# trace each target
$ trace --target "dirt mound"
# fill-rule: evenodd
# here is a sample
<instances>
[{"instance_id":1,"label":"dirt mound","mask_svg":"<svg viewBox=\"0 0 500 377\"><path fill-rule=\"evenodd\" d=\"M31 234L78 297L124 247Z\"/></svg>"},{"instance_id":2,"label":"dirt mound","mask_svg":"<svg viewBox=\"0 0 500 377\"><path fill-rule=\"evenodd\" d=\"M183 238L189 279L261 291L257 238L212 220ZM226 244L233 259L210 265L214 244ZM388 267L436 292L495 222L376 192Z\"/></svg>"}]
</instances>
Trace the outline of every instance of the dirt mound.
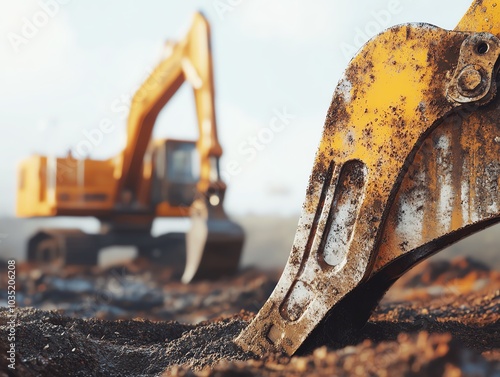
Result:
<instances>
[{"instance_id":1,"label":"dirt mound","mask_svg":"<svg viewBox=\"0 0 500 377\"><path fill-rule=\"evenodd\" d=\"M385 297L385 301L394 301L411 300L433 296L457 295L462 293L477 292L493 284L500 284L500 272L492 270L486 265L471 258L464 257L460 257L452 260L427 260L418 265L401 277L394 285Z\"/></svg>"},{"instance_id":2,"label":"dirt mound","mask_svg":"<svg viewBox=\"0 0 500 377\"><path fill-rule=\"evenodd\" d=\"M244 313L228 318L208 321L195 325L185 325L174 322L153 322L145 320L107 321L94 319L86 320L70 318L55 312L48 312L31 309L17 309L16 344L17 369L11 376L140 376L177 375L222 376L284 376L375 375L431 376L436 375L465 376L466 371L475 370L481 375L488 376L500 371L500 319L500 286L493 291L459 296L446 300L440 299L402 304L381 305L364 328L341 347L316 349L311 356L290 358L274 353L258 361L235 346L232 341L248 323L253 315ZM7 310L0 311L0 365L6 365L7 344L6 339Z\"/></svg>"},{"instance_id":3,"label":"dirt mound","mask_svg":"<svg viewBox=\"0 0 500 377\"><path fill-rule=\"evenodd\" d=\"M19 309L15 312L17 316L16 337L17 365L14 375L19 376L125 376L156 376L170 366L179 365L195 368L209 366L220 360L244 360L250 357L237 348L231 341L247 324L241 317L203 323L196 326L180 324L176 322L156 323L142 320L113 322L93 319L89 320L76 319L63 316L56 312L48 312L31 309ZM7 365L7 356L8 346L6 342L7 309L0 309L0 329L3 335L0 341L0 365Z\"/></svg>"},{"instance_id":4,"label":"dirt mound","mask_svg":"<svg viewBox=\"0 0 500 377\"><path fill-rule=\"evenodd\" d=\"M490 278L493 273L488 266L471 258L463 257L465 258L457 258L450 261L446 260L429 260L425 261L416 267L406 275L400 279L402 285L408 288L427 287L431 285L445 285L454 282L458 283L463 282L473 282L485 279Z\"/></svg>"},{"instance_id":5,"label":"dirt mound","mask_svg":"<svg viewBox=\"0 0 500 377\"><path fill-rule=\"evenodd\" d=\"M482 357L464 348L448 334L435 334L429 335L426 331L414 335L400 334L396 341L384 342L375 344L368 340L356 346L347 347L339 351L332 351L325 347L315 350L312 355L304 357L298 357L290 359L285 357L269 357L256 361L222 363L213 369L200 372L193 372L183 368L176 368L165 373L164 376L185 376L222 377L239 376L243 377L258 376L268 377L287 376L320 376L324 377L337 376L417 376L436 377L447 376L451 377L470 376L474 375L464 371L474 371L481 374L473 374L484 376L495 376L499 364L489 362Z\"/></svg>"},{"instance_id":6,"label":"dirt mound","mask_svg":"<svg viewBox=\"0 0 500 377\"><path fill-rule=\"evenodd\" d=\"M471 370L485 376L500 372L500 281L497 274L474 261L423 264L406 276L375 311L367 325L340 341L325 333L326 348L318 348L307 356L290 358L272 353L259 361L236 347L232 341L248 323L269 295L279 274L252 270L215 282L200 282L189 285L180 284L168 269L143 262L104 269L65 268L58 271L50 271L27 265L18 265L17 298L20 306L34 306L44 310L16 308L16 371L6 375L8 316L7 309L0 309L0 376L148 376L171 375L202 376L268 376L393 375L426 376L441 375L460 376ZM486 284L463 284L461 290L441 290L446 294L437 294L438 290L462 280L466 281L472 277ZM0 301L5 300L5 292L0 292ZM239 312L243 307L252 313Z\"/></svg>"}]
</instances>

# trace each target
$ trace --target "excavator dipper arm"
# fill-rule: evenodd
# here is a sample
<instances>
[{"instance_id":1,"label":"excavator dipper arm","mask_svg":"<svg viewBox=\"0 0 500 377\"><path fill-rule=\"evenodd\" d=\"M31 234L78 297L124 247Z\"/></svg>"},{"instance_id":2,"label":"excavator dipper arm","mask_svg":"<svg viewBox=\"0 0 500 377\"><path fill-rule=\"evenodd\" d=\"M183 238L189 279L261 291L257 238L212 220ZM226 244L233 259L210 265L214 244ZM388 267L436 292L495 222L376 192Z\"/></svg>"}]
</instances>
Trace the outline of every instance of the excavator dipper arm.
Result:
<instances>
[{"instance_id":1,"label":"excavator dipper arm","mask_svg":"<svg viewBox=\"0 0 500 377\"><path fill-rule=\"evenodd\" d=\"M222 154L222 149L218 140L215 112L213 72L209 24L201 13L196 13L187 36L179 42L167 44L169 52L133 97L128 123L127 144L121 156L121 163L117 165L119 178L118 191L118 198L128 198L133 202L147 205L149 196L141 197L141 188L144 156L148 147L155 122L159 113L184 82L188 82L193 87L199 131L199 137L196 145L200 156L200 175L197 184L196 197L190 209L191 219L191 227L186 237L186 266L182 279L186 284L194 279L217 278L223 275L233 273L237 270L244 240L244 230L228 218L223 208L223 200L227 185L220 178L218 161Z\"/></svg>"},{"instance_id":2,"label":"excavator dipper arm","mask_svg":"<svg viewBox=\"0 0 500 377\"><path fill-rule=\"evenodd\" d=\"M168 43L166 47L166 57L161 61L141 87L137 91L132 100L127 129L127 143L121 155L122 163L118 165L120 181L118 187L119 192L127 191L137 198L141 182L144 156L148 147L157 117L160 112L178 90L185 81L193 87L199 130L199 137L197 145L200 155L201 166L199 186L199 191L207 191L210 182L218 179L218 175L213 169L212 158L219 158L222 154L222 149L218 141L215 116L213 74L210 40L210 29L207 21L201 13L196 13L188 33L185 38L176 43Z\"/></svg>"},{"instance_id":3,"label":"excavator dipper arm","mask_svg":"<svg viewBox=\"0 0 500 377\"><path fill-rule=\"evenodd\" d=\"M301 347L315 342L308 337L322 335L340 342L345 335L363 325L384 293L399 276L420 261L450 244L500 220L498 185L500 176L497 83L500 42L499 38L500 13L493 1L477 0L455 31L448 31L426 24L410 24L393 27L368 42L350 63L337 87L329 110L290 257L275 290L253 321L235 341L239 346L260 355L270 351L281 351L291 355Z\"/></svg>"}]
</instances>

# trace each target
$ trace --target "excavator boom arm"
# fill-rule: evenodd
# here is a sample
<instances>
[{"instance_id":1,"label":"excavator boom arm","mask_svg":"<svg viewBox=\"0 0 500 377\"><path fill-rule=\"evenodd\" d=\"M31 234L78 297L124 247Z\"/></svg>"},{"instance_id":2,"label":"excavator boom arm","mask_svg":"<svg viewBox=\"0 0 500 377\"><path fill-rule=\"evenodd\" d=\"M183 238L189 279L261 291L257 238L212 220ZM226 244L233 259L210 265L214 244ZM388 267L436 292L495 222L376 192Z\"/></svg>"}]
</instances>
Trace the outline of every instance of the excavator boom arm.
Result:
<instances>
[{"instance_id":1,"label":"excavator boom arm","mask_svg":"<svg viewBox=\"0 0 500 377\"><path fill-rule=\"evenodd\" d=\"M218 180L218 175L209 159L221 157L222 149L218 141L214 108L214 94L213 75L210 40L210 28L208 23L201 13L196 13L187 36L180 42L167 44L167 57L163 59L135 94L132 100L127 128L127 142L121 156L121 163L119 167L119 174L118 195L127 192L132 193L132 198L136 198L140 185L144 156L148 147L156 120L159 113L186 80L193 87L199 128L198 150L200 154L201 162L199 189L206 189L209 181Z\"/></svg>"}]
</instances>

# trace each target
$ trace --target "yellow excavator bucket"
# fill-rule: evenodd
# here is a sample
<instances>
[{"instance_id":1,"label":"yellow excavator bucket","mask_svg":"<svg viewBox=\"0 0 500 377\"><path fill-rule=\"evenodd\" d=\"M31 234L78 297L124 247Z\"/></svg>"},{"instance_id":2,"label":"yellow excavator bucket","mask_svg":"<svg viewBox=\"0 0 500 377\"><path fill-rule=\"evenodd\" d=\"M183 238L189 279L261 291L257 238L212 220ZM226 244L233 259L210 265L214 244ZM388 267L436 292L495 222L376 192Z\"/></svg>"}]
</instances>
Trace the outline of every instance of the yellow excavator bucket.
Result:
<instances>
[{"instance_id":1,"label":"yellow excavator bucket","mask_svg":"<svg viewBox=\"0 0 500 377\"><path fill-rule=\"evenodd\" d=\"M498 93L500 45L500 8L495 0L476 0L454 32L425 24L408 24L392 27L369 41L351 61L337 87L326 120L290 257L275 290L251 323L237 338L236 343L244 349L262 355L269 351L281 351L290 355L313 344L340 339L362 327L385 292L402 274L417 263L449 245L500 220L500 105Z\"/></svg>"}]
</instances>

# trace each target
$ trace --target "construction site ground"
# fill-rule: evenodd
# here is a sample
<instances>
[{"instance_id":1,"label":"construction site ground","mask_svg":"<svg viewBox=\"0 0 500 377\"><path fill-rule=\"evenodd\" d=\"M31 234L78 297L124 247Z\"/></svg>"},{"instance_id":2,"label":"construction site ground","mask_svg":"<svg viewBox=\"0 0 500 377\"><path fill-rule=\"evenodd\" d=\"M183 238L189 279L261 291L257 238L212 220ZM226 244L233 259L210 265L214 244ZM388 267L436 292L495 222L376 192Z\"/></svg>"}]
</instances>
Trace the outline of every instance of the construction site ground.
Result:
<instances>
[{"instance_id":1,"label":"construction site ground","mask_svg":"<svg viewBox=\"0 0 500 377\"><path fill-rule=\"evenodd\" d=\"M500 376L500 274L473 260L460 258L451 262L435 260L421 264L407 274L389 291L364 328L341 345L326 345L318 348L310 354L291 357L272 353L260 359L241 351L232 341L254 316L271 292L281 271L242 270L239 275L216 282L200 282L190 285L178 283L178 272L143 260L107 268L75 268L51 269L24 264L17 266L16 370L7 368L9 309L0 309L0 376L297 376ZM6 298L0 294L3 307Z\"/></svg>"}]
</instances>

